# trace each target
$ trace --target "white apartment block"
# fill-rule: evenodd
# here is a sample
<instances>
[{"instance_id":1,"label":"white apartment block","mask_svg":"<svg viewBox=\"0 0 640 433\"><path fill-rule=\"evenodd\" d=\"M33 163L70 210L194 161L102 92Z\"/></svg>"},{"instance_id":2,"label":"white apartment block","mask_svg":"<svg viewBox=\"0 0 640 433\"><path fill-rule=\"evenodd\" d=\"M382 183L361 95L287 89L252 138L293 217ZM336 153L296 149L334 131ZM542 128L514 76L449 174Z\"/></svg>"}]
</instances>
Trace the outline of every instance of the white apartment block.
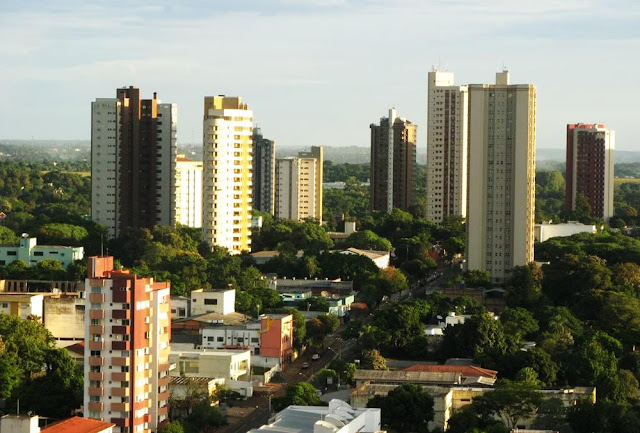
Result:
<instances>
[{"instance_id":1,"label":"white apartment block","mask_svg":"<svg viewBox=\"0 0 640 433\"><path fill-rule=\"evenodd\" d=\"M508 71L496 73L496 84L469 85L469 183L467 225L467 269L478 269L488 271L493 282L501 282L508 278L513 267L527 264L533 260L534 230L536 102L536 88L532 85L510 85Z\"/></svg>"},{"instance_id":2,"label":"white apartment block","mask_svg":"<svg viewBox=\"0 0 640 433\"><path fill-rule=\"evenodd\" d=\"M467 171L468 149L468 86L454 86L454 73L440 71L436 69L428 73L428 85L427 146L427 219L438 223L442 222L443 218L449 215L466 217L467 205Z\"/></svg>"},{"instance_id":3,"label":"white apartment block","mask_svg":"<svg viewBox=\"0 0 640 433\"><path fill-rule=\"evenodd\" d=\"M205 97L203 131L204 156L203 173L203 240L213 247L214 245L227 248L231 254L237 254L243 251L250 251L251 241L252 193L252 148L253 114L239 97Z\"/></svg>"},{"instance_id":4,"label":"white apartment block","mask_svg":"<svg viewBox=\"0 0 640 433\"><path fill-rule=\"evenodd\" d=\"M177 104L173 103L161 103L158 100L157 109L157 161L156 163L162 171L162 173L156 173L156 207L157 211L156 220L157 225L166 225L175 226L176 222L176 191L177 145Z\"/></svg>"},{"instance_id":5,"label":"white apartment block","mask_svg":"<svg viewBox=\"0 0 640 433\"><path fill-rule=\"evenodd\" d=\"M97 98L91 105L91 165L92 169L91 176L91 220L106 227L110 237L116 236L117 217L116 206L118 186L117 174L118 170L118 139L120 123L120 114L121 102L116 98Z\"/></svg>"},{"instance_id":6,"label":"white apartment block","mask_svg":"<svg viewBox=\"0 0 640 433\"><path fill-rule=\"evenodd\" d=\"M177 155L176 172L176 223L189 227L198 228L202 228L202 202L203 190L202 186L203 168L203 162L190 160L183 155Z\"/></svg>"},{"instance_id":7,"label":"white apartment block","mask_svg":"<svg viewBox=\"0 0 640 433\"><path fill-rule=\"evenodd\" d=\"M320 221L322 220L322 176L321 172L323 165L321 160L323 151L321 147L312 147L312 152L300 152L298 157L289 157L276 160L276 182L275 217L280 218L298 220L314 219ZM310 157L311 153L317 157Z\"/></svg>"}]
</instances>

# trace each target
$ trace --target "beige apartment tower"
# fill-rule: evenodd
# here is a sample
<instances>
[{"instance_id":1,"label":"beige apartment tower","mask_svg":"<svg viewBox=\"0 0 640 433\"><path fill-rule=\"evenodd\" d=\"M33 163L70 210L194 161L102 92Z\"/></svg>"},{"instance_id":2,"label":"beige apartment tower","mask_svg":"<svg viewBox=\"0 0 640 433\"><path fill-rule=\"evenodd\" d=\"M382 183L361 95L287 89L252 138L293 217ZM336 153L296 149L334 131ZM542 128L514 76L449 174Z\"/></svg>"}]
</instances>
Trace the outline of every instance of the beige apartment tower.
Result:
<instances>
[{"instance_id":1,"label":"beige apartment tower","mask_svg":"<svg viewBox=\"0 0 640 433\"><path fill-rule=\"evenodd\" d=\"M534 228L536 105L536 88L532 85L510 85L508 71L496 73L496 85L469 85L469 167L467 227L467 269L472 270L476 269L488 271L492 282L501 282L508 278L513 267L527 264L533 260Z\"/></svg>"},{"instance_id":2,"label":"beige apartment tower","mask_svg":"<svg viewBox=\"0 0 640 433\"><path fill-rule=\"evenodd\" d=\"M231 254L238 254L251 249L252 189L252 151L253 113L240 97L215 96L205 97L204 104L203 137L203 216L202 220L203 238L211 247L218 246L227 248Z\"/></svg>"},{"instance_id":3,"label":"beige apartment tower","mask_svg":"<svg viewBox=\"0 0 640 433\"><path fill-rule=\"evenodd\" d=\"M202 228L202 200L203 162L189 159L182 154L178 154L176 166L176 208L175 215L176 223L193 228Z\"/></svg>"},{"instance_id":4,"label":"beige apartment tower","mask_svg":"<svg viewBox=\"0 0 640 433\"><path fill-rule=\"evenodd\" d=\"M454 86L454 73L441 71L435 68L432 72L428 72L428 94L427 101L428 105L427 126L427 219L439 223L447 216L455 216L466 217L467 204L468 132L468 86Z\"/></svg>"},{"instance_id":5,"label":"beige apartment tower","mask_svg":"<svg viewBox=\"0 0 640 433\"><path fill-rule=\"evenodd\" d=\"M312 219L322 222L322 214L323 148L313 146L310 152L299 152L298 157L289 157L276 160L275 217L294 220L303 220Z\"/></svg>"}]
</instances>

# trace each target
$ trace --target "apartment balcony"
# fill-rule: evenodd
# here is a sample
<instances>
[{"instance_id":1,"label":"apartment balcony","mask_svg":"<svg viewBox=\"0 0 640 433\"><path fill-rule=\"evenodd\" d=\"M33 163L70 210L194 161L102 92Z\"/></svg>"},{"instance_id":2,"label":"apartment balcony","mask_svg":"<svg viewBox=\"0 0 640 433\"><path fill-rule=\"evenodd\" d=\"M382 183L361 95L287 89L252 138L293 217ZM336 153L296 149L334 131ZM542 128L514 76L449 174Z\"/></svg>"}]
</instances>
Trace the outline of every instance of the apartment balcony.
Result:
<instances>
[{"instance_id":1,"label":"apartment balcony","mask_svg":"<svg viewBox=\"0 0 640 433\"><path fill-rule=\"evenodd\" d=\"M105 294L101 293L90 293L89 295L89 299L91 303L104 303L105 301Z\"/></svg>"},{"instance_id":2,"label":"apartment balcony","mask_svg":"<svg viewBox=\"0 0 640 433\"><path fill-rule=\"evenodd\" d=\"M102 325L90 325L89 332L91 334L104 334L104 326Z\"/></svg>"},{"instance_id":3,"label":"apartment balcony","mask_svg":"<svg viewBox=\"0 0 640 433\"><path fill-rule=\"evenodd\" d=\"M129 341L113 341L112 344L112 350L117 350L121 351L126 350L131 350L131 342Z\"/></svg>"},{"instance_id":4,"label":"apartment balcony","mask_svg":"<svg viewBox=\"0 0 640 433\"><path fill-rule=\"evenodd\" d=\"M100 387L101 388L94 387L90 387L88 391L89 391L89 396L104 396L104 389Z\"/></svg>"},{"instance_id":5,"label":"apartment balcony","mask_svg":"<svg viewBox=\"0 0 640 433\"><path fill-rule=\"evenodd\" d=\"M130 408L130 404L128 403L111 403L110 405L110 409L113 413L113 411L120 412L129 412Z\"/></svg>"},{"instance_id":6,"label":"apartment balcony","mask_svg":"<svg viewBox=\"0 0 640 433\"><path fill-rule=\"evenodd\" d=\"M112 311L111 315L113 319L130 319L130 310L112 310Z\"/></svg>"},{"instance_id":7,"label":"apartment balcony","mask_svg":"<svg viewBox=\"0 0 640 433\"><path fill-rule=\"evenodd\" d=\"M110 422L115 423L117 427L123 428L127 428L131 425L130 424L129 418L112 418L111 417Z\"/></svg>"},{"instance_id":8,"label":"apartment balcony","mask_svg":"<svg viewBox=\"0 0 640 433\"><path fill-rule=\"evenodd\" d=\"M88 376L90 381L104 381L104 373L102 372L89 372L89 376Z\"/></svg>"},{"instance_id":9,"label":"apartment balcony","mask_svg":"<svg viewBox=\"0 0 640 433\"><path fill-rule=\"evenodd\" d=\"M129 388L112 388L111 391L112 396L123 397L128 397L130 393L130 392Z\"/></svg>"},{"instance_id":10,"label":"apartment balcony","mask_svg":"<svg viewBox=\"0 0 640 433\"><path fill-rule=\"evenodd\" d=\"M170 382L171 377L170 376L166 376L158 379L158 386L164 386L168 387Z\"/></svg>"},{"instance_id":11,"label":"apartment balcony","mask_svg":"<svg viewBox=\"0 0 640 433\"><path fill-rule=\"evenodd\" d=\"M159 393L158 396L158 400L168 400L170 396L170 392L168 389L164 391Z\"/></svg>"},{"instance_id":12,"label":"apartment balcony","mask_svg":"<svg viewBox=\"0 0 640 433\"><path fill-rule=\"evenodd\" d=\"M91 309L89 313L90 313L90 319L100 319L104 320L105 318L105 312L106 311L102 310Z\"/></svg>"},{"instance_id":13,"label":"apartment balcony","mask_svg":"<svg viewBox=\"0 0 640 433\"><path fill-rule=\"evenodd\" d=\"M104 341L90 341L89 344L89 350L92 351L100 351L105 349L105 345Z\"/></svg>"},{"instance_id":14,"label":"apartment balcony","mask_svg":"<svg viewBox=\"0 0 640 433\"><path fill-rule=\"evenodd\" d=\"M88 405L88 410L91 411L98 412L102 412L104 409L104 404L101 402L89 402Z\"/></svg>"},{"instance_id":15,"label":"apartment balcony","mask_svg":"<svg viewBox=\"0 0 640 433\"><path fill-rule=\"evenodd\" d=\"M89 365L92 366L104 366L105 361L104 358L100 357L89 357Z\"/></svg>"},{"instance_id":16,"label":"apartment balcony","mask_svg":"<svg viewBox=\"0 0 640 433\"><path fill-rule=\"evenodd\" d=\"M111 375L111 380L114 381L118 382L127 381L129 380L129 373L127 372L112 372Z\"/></svg>"},{"instance_id":17,"label":"apartment balcony","mask_svg":"<svg viewBox=\"0 0 640 433\"><path fill-rule=\"evenodd\" d=\"M114 366L129 366L130 364L130 358L128 357L115 357L111 359L113 367Z\"/></svg>"},{"instance_id":18,"label":"apartment balcony","mask_svg":"<svg viewBox=\"0 0 640 433\"><path fill-rule=\"evenodd\" d=\"M120 325L118 326L112 326L112 333L115 334L121 334L123 335L130 334L130 326Z\"/></svg>"}]
</instances>

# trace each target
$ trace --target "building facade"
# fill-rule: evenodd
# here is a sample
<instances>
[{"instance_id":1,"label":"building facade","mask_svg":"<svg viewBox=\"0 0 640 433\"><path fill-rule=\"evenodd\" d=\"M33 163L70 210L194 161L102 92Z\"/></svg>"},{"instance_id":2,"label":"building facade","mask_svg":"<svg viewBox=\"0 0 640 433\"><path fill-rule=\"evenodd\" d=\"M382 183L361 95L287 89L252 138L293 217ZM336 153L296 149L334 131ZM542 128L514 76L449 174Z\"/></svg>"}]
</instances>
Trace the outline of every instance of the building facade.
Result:
<instances>
[{"instance_id":1,"label":"building facade","mask_svg":"<svg viewBox=\"0 0 640 433\"><path fill-rule=\"evenodd\" d=\"M532 85L510 85L508 71L496 73L496 85L469 85L469 177L466 250L467 254L466 269L476 269L488 271L492 282L500 282L508 278L513 267L533 262L534 228L536 100L536 88Z\"/></svg>"},{"instance_id":2,"label":"building facade","mask_svg":"<svg viewBox=\"0 0 640 433\"><path fill-rule=\"evenodd\" d=\"M275 216L282 219L301 220L313 219L322 222L322 210L323 148L313 146L310 152L299 152L298 156L284 158L276 160L276 184L275 207Z\"/></svg>"},{"instance_id":3,"label":"building facade","mask_svg":"<svg viewBox=\"0 0 640 433\"><path fill-rule=\"evenodd\" d=\"M64 269L71 263L76 260L82 260L84 257L84 251L83 247L37 245L37 238L28 236L26 233L22 235L19 246L0 246L0 266L5 266L17 260L21 260L29 266L34 265L44 260L58 260Z\"/></svg>"},{"instance_id":4,"label":"building facade","mask_svg":"<svg viewBox=\"0 0 640 433\"><path fill-rule=\"evenodd\" d=\"M203 162L191 160L180 153L177 157L176 168L176 215L175 217L176 223L189 227L198 228L202 228L202 206L203 190L202 186L203 172Z\"/></svg>"},{"instance_id":5,"label":"building facade","mask_svg":"<svg viewBox=\"0 0 640 433\"><path fill-rule=\"evenodd\" d=\"M116 98L98 98L92 104L91 146L92 186L91 219L107 227L110 237L118 236L122 229L129 227L144 227L151 228L156 225L173 225L175 221L175 168L177 152L176 134L177 130L177 105L160 103L155 93L152 99L141 99L139 88L132 87L117 89Z\"/></svg>"},{"instance_id":6,"label":"building facade","mask_svg":"<svg viewBox=\"0 0 640 433\"><path fill-rule=\"evenodd\" d=\"M149 433L156 430L167 418L169 394L170 310L170 283L159 283L147 278L140 278L124 270L113 270L113 257L89 257L88 276L85 282L86 300L85 333L85 345L88 358L84 368L85 387L84 402L85 417L116 423L115 432L126 433L140 432Z\"/></svg>"},{"instance_id":7,"label":"building facade","mask_svg":"<svg viewBox=\"0 0 640 433\"><path fill-rule=\"evenodd\" d=\"M427 126L427 219L439 223L447 216L457 216L466 217L467 197L468 124L468 86L454 86L454 74L450 72L445 72L435 69L428 73L428 92L427 103L428 107Z\"/></svg>"},{"instance_id":8,"label":"building facade","mask_svg":"<svg viewBox=\"0 0 640 433\"><path fill-rule=\"evenodd\" d=\"M250 251L251 245L252 193L252 151L253 113L240 97L215 96L204 98L204 110L203 141L204 146L203 187L203 241L207 242L211 247L216 246L227 248L231 254L238 254L243 251Z\"/></svg>"},{"instance_id":9,"label":"building facade","mask_svg":"<svg viewBox=\"0 0 640 433\"><path fill-rule=\"evenodd\" d=\"M414 196L414 172L416 160L416 142L417 126L405 119L397 117L396 109L392 107L389 111L389 117L381 118L379 125L371 124L371 165L370 169L371 193L371 209L387 211L397 207L406 211L413 204Z\"/></svg>"},{"instance_id":10,"label":"building facade","mask_svg":"<svg viewBox=\"0 0 640 433\"><path fill-rule=\"evenodd\" d=\"M614 160L615 134L604 125L594 124L568 124L567 129L566 168L566 209L570 211L576 210L576 202L579 195L583 195L589 202L592 217L607 220L614 215Z\"/></svg>"},{"instance_id":11,"label":"building facade","mask_svg":"<svg viewBox=\"0 0 640 433\"><path fill-rule=\"evenodd\" d=\"M275 161L275 141L264 138L259 128L254 128L253 135L253 207L259 211L268 213L273 215L275 211L275 172L276 168Z\"/></svg>"}]
</instances>

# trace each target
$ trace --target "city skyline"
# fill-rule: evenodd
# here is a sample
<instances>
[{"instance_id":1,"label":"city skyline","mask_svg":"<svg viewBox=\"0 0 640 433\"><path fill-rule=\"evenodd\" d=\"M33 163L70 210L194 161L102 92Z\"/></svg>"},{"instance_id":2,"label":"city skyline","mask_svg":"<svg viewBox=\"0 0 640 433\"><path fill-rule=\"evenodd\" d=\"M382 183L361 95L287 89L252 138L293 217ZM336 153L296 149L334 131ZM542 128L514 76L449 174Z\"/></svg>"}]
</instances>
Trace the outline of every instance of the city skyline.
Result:
<instances>
[{"instance_id":1,"label":"city skyline","mask_svg":"<svg viewBox=\"0 0 640 433\"><path fill-rule=\"evenodd\" d=\"M180 111L178 143L201 143L201 99L208 94L234 94L251 101L256 123L283 148L296 145L367 146L369 139L366 127L382 107L397 106L418 125L418 150L426 147L426 78L433 65L455 72L457 84L492 82L493 73L504 65L512 71L514 83L535 83L538 89L538 143L541 148L563 148L565 124L581 121L607 124L616 130L619 150L638 150L631 133L635 116L631 102L639 79L636 75L637 60L627 54L640 48L639 5L626 0L605 6L598 2L577 0L559 5L548 1L534 3L494 1L480 5L466 1L451 2L302 0L269 2L243 1L213 6L200 2L187 6L161 2L150 6L136 1L126 7L67 1L53 4L37 1L2 5L0 34L13 42L0 48L5 60L0 76L4 85L2 96L3 139L89 139L90 103L96 95L109 94L113 88L131 84L158 93L163 100L177 103ZM235 61L220 63L215 59L236 57L241 53L250 53L257 68L243 68ZM406 59L400 64L380 64L377 54L380 50L392 50ZM203 36L212 30L217 36L232 35L228 43L211 46ZM335 94L350 100L336 111ZM333 128L316 128L318 123L330 123ZM33 128L33 118L39 118L39 128ZM15 105L17 100L39 101ZM387 31L377 31L383 24Z\"/></svg>"}]
</instances>

